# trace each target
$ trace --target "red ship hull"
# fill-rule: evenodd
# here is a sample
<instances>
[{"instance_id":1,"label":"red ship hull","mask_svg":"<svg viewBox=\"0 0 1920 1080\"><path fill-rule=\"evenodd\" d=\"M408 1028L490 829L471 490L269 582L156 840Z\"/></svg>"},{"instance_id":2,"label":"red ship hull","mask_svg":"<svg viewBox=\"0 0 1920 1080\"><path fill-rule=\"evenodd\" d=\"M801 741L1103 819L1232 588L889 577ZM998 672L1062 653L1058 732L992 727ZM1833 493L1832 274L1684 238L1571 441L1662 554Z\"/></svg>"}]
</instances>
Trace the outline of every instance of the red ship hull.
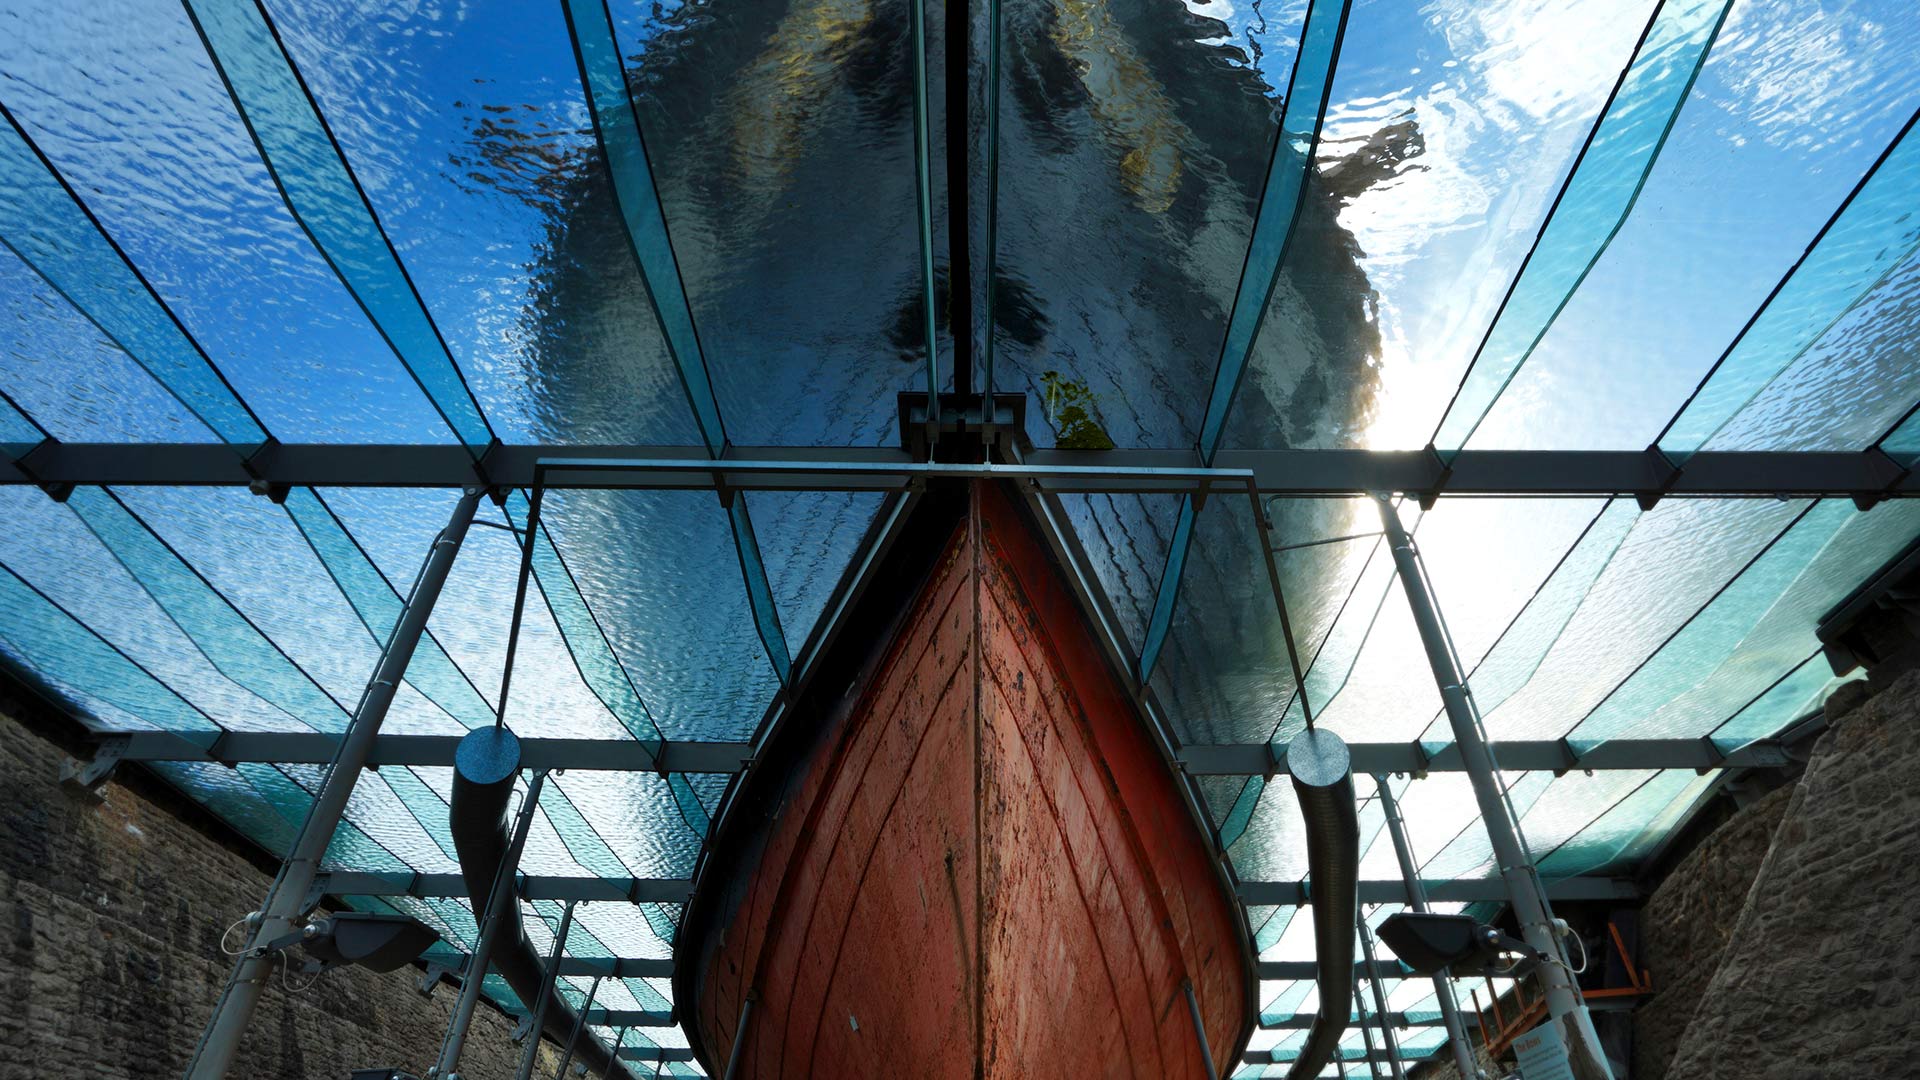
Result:
<instances>
[{"instance_id":1,"label":"red ship hull","mask_svg":"<svg viewBox=\"0 0 1920 1080\"><path fill-rule=\"evenodd\" d=\"M1184 987L1190 982L1220 1071L1247 1036L1253 1006L1243 923L1169 769L1021 508L995 486L975 486L918 593L863 647L868 656L833 705L785 720L818 728L786 743L755 798L740 800L719 843L732 853L707 867L678 954L693 965L677 979L693 1037L716 1075L724 1070L744 1022L739 1077L1205 1077L1206 1071Z\"/></svg>"}]
</instances>

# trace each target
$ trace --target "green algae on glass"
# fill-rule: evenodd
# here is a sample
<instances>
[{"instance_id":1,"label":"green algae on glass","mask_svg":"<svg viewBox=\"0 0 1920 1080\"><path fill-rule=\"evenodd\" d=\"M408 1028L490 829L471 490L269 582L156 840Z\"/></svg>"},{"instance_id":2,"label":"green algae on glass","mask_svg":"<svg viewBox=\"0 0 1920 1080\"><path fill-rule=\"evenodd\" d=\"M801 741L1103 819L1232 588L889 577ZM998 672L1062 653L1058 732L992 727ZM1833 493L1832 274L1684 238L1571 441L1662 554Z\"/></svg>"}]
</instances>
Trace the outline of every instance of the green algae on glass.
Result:
<instances>
[{"instance_id":1,"label":"green algae on glass","mask_svg":"<svg viewBox=\"0 0 1920 1080\"><path fill-rule=\"evenodd\" d=\"M1056 371L1050 370L1042 374L1044 406L1048 420L1057 429L1055 448L1078 450L1110 450L1115 448L1115 443L1097 418L1097 400L1085 382L1066 378Z\"/></svg>"}]
</instances>

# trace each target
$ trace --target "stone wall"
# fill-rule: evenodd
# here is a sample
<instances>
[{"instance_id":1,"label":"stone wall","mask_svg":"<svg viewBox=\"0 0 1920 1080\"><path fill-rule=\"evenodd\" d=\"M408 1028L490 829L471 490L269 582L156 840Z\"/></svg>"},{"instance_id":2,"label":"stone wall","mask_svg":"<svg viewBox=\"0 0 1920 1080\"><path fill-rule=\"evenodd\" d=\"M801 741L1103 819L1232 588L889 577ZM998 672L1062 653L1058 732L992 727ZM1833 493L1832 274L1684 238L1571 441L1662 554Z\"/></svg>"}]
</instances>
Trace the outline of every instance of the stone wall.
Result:
<instances>
[{"instance_id":1,"label":"stone wall","mask_svg":"<svg viewBox=\"0 0 1920 1080\"><path fill-rule=\"evenodd\" d=\"M1840 718L1818 744L1805 776L1792 790L1784 815L1718 966L1704 990L1665 1076L1672 1080L1793 1080L1821 1076L1892 1077L1914 1074L1916 1010L1912 986L1920 968L1920 938L1913 933L1916 897L1920 897L1920 790L1913 778L1920 756L1920 671L1909 672Z\"/></svg>"},{"instance_id":2,"label":"stone wall","mask_svg":"<svg viewBox=\"0 0 1920 1080\"><path fill-rule=\"evenodd\" d=\"M67 751L9 716L0 717L0 977L0 1080L176 1078L190 1055L229 968L218 944L223 930L259 903L270 880L260 858L150 775L131 767L100 789L104 802L74 797L57 784L57 768ZM252 1080L344 1080L354 1068L392 1066L423 1074L436 1052L455 993L445 985L429 1000L416 993L418 971L409 967L382 976L351 967L333 972L301 994L275 984L253 1018L249 1042L229 1076ZM476 1080L511 1077L518 1059L506 1018L484 1007L475 1020L462 1071ZM20 703L7 711L27 716L35 706Z\"/></svg>"},{"instance_id":3,"label":"stone wall","mask_svg":"<svg viewBox=\"0 0 1920 1080\"><path fill-rule=\"evenodd\" d=\"M1633 1032L1633 1080L1658 1080L1666 1075L1667 1067L1721 959L1794 788L1787 786L1774 790L1730 818L1677 863L1648 900L1641 913L1638 963L1651 977L1655 992L1635 1010Z\"/></svg>"}]
</instances>

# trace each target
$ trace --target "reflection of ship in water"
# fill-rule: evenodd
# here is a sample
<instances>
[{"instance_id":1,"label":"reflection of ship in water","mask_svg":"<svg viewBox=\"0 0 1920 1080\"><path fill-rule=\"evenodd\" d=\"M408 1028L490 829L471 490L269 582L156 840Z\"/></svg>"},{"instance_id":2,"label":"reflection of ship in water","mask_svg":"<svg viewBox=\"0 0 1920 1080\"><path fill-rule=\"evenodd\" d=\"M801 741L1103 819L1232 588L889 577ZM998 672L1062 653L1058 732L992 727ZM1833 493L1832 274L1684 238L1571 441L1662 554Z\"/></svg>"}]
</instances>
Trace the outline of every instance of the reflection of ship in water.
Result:
<instances>
[{"instance_id":1,"label":"reflection of ship in water","mask_svg":"<svg viewBox=\"0 0 1920 1080\"><path fill-rule=\"evenodd\" d=\"M895 394L921 387L923 355L908 18L901 0L758 0L656 9L629 81L729 436L739 444L894 443ZM996 390L1028 393L1031 433L1038 444L1180 446L1194 443L1267 168L1280 105L1254 72L1215 44L1225 28L1171 0L1009 0L1005 5L995 326ZM538 425L572 441L632 441L635 403L680 398L601 163L583 152L578 132L546 140L515 133L511 109L475 123L476 155L513 164L525 197L545 211L546 241L531 268L535 286L522 318ZM1357 142L1325 145L1230 424L1230 446L1349 446L1369 419L1378 381L1374 297L1340 207L1420 154L1421 135L1408 119ZM1213 612L1265 671L1285 669L1270 606L1235 602L1266 579L1243 528L1208 510L1184 583L1184 604ZM1094 561L1115 566L1129 597L1152 596L1174 516L1166 500L1096 499L1074 518ZM1282 537L1346 532L1348 508L1318 500L1275 507ZM942 150L940 6L929 5L929 70L936 156ZM1289 593L1329 572L1331 556L1312 549L1282 565ZM1197 742L1237 721L1173 710ZM1162 663L1175 672L1205 668L1186 659L1203 644L1175 636ZM971 198L976 269L984 266L981 189ZM947 289L944 226L936 225L936 288ZM934 162L936 224L942 215L944 165ZM1204 704L1224 694L1164 695ZM1228 680L1239 676L1231 659L1214 665Z\"/></svg>"},{"instance_id":2,"label":"reflection of ship in water","mask_svg":"<svg viewBox=\"0 0 1920 1080\"><path fill-rule=\"evenodd\" d=\"M909 23L901 0L794 0L681 6L653 16L641 54L629 58L632 86L689 295L733 438L743 443L891 442L892 393L917 387L923 337L915 214ZM1046 372L1091 394L1091 417L1120 445L1176 445L1193 440L1268 164L1279 104L1257 74L1218 45L1227 28L1168 0L1011 0L1005 6L995 333L1000 387L1044 398ZM579 161L581 142L517 135L510 110L475 122L476 154L521 165L526 194L548 210L548 241L532 269L537 286L524 318L545 423L580 439L583 418L658 380L659 340L600 167ZM1421 150L1419 133L1405 120L1318 170L1236 411L1235 429L1270 445L1339 445L1365 424L1375 392L1378 336L1354 237L1336 219L1341 204ZM928 19L935 155L942 153L940 7ZM984 267L981 191L974 194L974 267ZM934 162L936 228L941 230L944 166ZM943 235L936 237L936 288L946 291ZM1033 408L1036 442L1055 440ZM1278 46L1298 27L1273 32Z\"/></svg>"}]
</instances>

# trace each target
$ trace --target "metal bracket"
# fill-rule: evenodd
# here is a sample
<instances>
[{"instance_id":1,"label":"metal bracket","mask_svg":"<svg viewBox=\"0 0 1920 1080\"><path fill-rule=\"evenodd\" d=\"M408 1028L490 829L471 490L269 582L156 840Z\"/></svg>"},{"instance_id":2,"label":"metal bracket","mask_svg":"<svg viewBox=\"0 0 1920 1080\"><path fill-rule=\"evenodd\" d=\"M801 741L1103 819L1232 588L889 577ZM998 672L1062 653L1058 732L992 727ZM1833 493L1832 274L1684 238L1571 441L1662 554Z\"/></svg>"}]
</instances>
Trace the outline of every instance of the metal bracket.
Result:
<instances>
[{"instance_id":1,"label":"metal bracket","mask_svg":"<svg viewBox=\"0 0 1920 1080\"><path fill-rule=\"evenodd\" d=\"M1903 466L1877 444L1863 452L1875 463L1876 471L1889 477L1879 490L1856 492L1850 497L1857 509L1864 512L1871 509L1888 498L1890 491L1904 481L1912 471L1911 467Z\"/></svg>"},{"instance_id":2,"label":"metal bracket","mask_svg":"<svg viewBox=\"0 0 1920 1080\"><path fill-rule=\"evenodd\" d=\"M281 444L276 437L269 435L262 444L245 457L241 463L243 469L251 479L249 483L249 490L252 494L267 497L276 505L284 503L290 491L290 484L273 482L268 479L266 467L272 460Z\"/></svg>"},{"instance_id":3,"label":"metal bracket","mask_svg":"<svg viewBox=\"0 0 1920 1080\"><path fill-rule=\"evenodd\" d=\"M511 1042L516 1045L521 1045L532 1032L534 1019L531 1013L522 1014L509 1036Z\"/></svg>"},{"instance_id":4,"label":"metal bracket","mask_svg":"<svg viewBox=\"0 0 1920 1080\"><path fill-rule=\"evenodd\" d=\"M58 781L70 795L88 798L96 802L103 801L105 796L98 790L114 773L129 748L130 737L122 735L103 740L96 749L90 761L82 762L70 757L64 760L60 767Z\"/></svg>"},{"instance_id":5,"label":"metal bracket","mask_svg":"<svg viewBox=\"0 0 1920 1080\"><path fill-rule=\"evenodd\" d=\"M415 989L422 997L431 997L439 984L450 976L459 974L464 968L464 964L457 966L437 961L428 961Z\"/></svg>"},{"instance_id":6,"label":"metal bracket","mask_svg":"<svg viewBox=\"0 0 1920 1080\"><path fill-rule=\"evenodd\" d=\"M1683 472L1682 467L1676 463L1654 442L1648 446L1644 452L1653 468L1659 470L1661 478L1654 488L1633 493L1636 503L1643 512L1651 511L1675 485Z\"/></svg>"},{"instance_id":7,"label":"metal bracket","mask_svg":"<svg viewBox=\"0 0 1920 1080\"><path fill-rule=\"evenodd\" d=\"M49 435L13 461L14 467L20 472L32 479L40 489L56 502L63 503L67 501L76 486L70 482L57 482L51 483L41 480L37 471L33 465L33 459L45 453L52 453L59 445L59 441Z\"/></svg>"},{"instance_id":8,"label":"metal bracket","mask_svg":"<svg viewBox=\"0 0 1920 1080\"><path fill-rule=\"evenodd\" d=\"M497 452L503 445L497 435L490 439L486 447L473 463L472 468L480 486L499 507L504 505L510 489L495 482L492 476L491 464Z\"/></svg>"},{"instance_id":9,"label":"metal bracket","mask_svg":"<svg viewBox=\"0 0 1920 1080\"><path fill-rule=\"evenodd\" d=\"M1424 448L1424 452L1439 467L1433 482L1425 491L1413 493L1423 513L1431 511L1453 476L1453 467L1440 453L1433 443L1429 442Z\"/></svg>"},{"instance_id":10,"label":"metal bracket","mask_svg":"<svg viewBox=\"0 0 1920 1080\"><path fill-rule=\"evenodd\" d=\"M321 873L315 875L314 879L302 901L299 911L300 916L304 918L316 909L330 890L330 874Z\"/></svg>"}]
</instances>

